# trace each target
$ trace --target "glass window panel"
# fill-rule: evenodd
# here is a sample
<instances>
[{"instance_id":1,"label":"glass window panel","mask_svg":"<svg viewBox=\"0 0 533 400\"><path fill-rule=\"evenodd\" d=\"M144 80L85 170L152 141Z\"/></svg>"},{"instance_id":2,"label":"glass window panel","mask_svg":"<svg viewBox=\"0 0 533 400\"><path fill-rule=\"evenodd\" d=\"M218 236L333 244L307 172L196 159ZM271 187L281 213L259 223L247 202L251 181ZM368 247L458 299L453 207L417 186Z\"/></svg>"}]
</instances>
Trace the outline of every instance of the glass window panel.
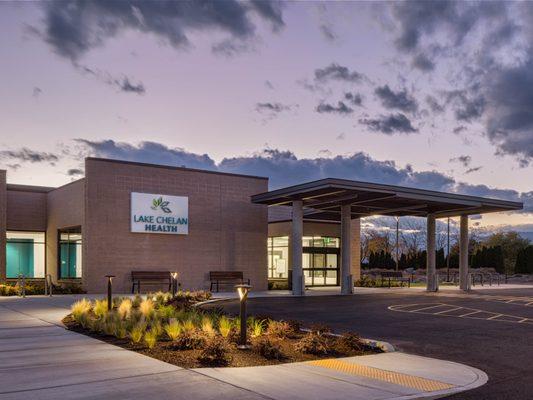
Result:
<instances>
[{"instance_id":1,"label":"glass window panel","mask_svg":"<svg viewBox=\"0 0 533 400\"><path fill-rule=\"evenodd\" d=\"M325 255L323 254L314 254L313 257L313 267L316 268L325 268Z\"/></svg>"},{"instance_id":2,"label":"glass window panel","mask_svg":"<svg viewBox=\"0 0 533 400\"><path fill-rule=\"evenodd\" d=\"M273 246L278 247L283 246L288 247L289 243L289 238L288 236L284 236L282 237L273 237Z\"/></svg>"},{"instance_id":3,"label":"glass window panel","mask_svg":"<svg viewBox=\"0 0 533 400\"><path fill-rule=\"evenodd\" d=\"M302 239L303 248L304 247L313 247L313 238L311 237L304 236Z\"/></svg>"},{"instance_id":4,"label":"glass window panel","mask_svg":"<svg viewBox=\"0 0 533 400\"><path fill-rule=\"evenodd\" d=\"M337 283L337 270L335 269L331 270L327 270L326 272L325 283L327 285L336 285Z\"/></svg>"},{"instance_id":5,"label":"glass window panel","mask_svg":"<svg viewBox=\"0 0 533 400\"><path fill-rule=\"evenodd\" d=\"M59 233L60 240L59 249L59 272L60 278L66 279L71 278L82 278L82 241L81 228L79 227L61 230Z\"/></svg>"},{"instance_id":6,"label":"glass window panel","mask_svg":"<svg viewBox=\"0 0 533 400\"><path fill-rule=\"evenodd\" d=\"M302 256L302 267L305 268L312 268L312 265L311 254L307 253L303 253Z\"/></svg>"},{"instance_id":7,"label":"glass window panel","mask_svg":"<svg viewBox=\"0 0 533 400\"><path fill-rule=\"evenodd\" d=\"M326 257L326 267L329 268L337 268L338 266L338 258L337 254L327 254Z\"/></svg>"},{"instance_id":8,"label":"glass window panel","mask_svg":"<svg viewBox=\"0 0 533 400\"><path fill-rule=\"evenodd\" d=\"M324 237L324 242L326 247L334 248L338 248L340 244L340 242L339 238L328 237Z\"/></svg>"},{"instance_id":9,"label":"glass window panel","mask_svg":"<svg viewBox=\"0 0 533 400\"><path fill-rule=\"evenodd\" d=\"M314 237L313 240L313 247L324 247L324 241L322 237Z\"/></svg>"},{"instance_id":10,"label":"glass window panel","mask_svg":"<svg viewBox=\"0 0 533 400\"><path fill-rule=\"evenodd\" d=\"M6 232L7 243L6 244L6 278L18 278L20 274L30 278L42 278L45 274L45 234L42 232Z\"/></svg>"}]
</instances>

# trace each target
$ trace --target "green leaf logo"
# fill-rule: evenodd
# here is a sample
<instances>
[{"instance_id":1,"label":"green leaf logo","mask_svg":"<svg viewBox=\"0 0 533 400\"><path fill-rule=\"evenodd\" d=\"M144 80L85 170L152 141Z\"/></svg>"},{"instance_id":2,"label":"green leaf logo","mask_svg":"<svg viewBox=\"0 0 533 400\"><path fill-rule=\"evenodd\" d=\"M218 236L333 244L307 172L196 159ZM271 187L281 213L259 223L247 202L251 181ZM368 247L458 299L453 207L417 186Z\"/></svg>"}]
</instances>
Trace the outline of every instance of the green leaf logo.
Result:
<instances>
[{"instance_id":1,"label":"green leaf logo","mask_svg":"<svg viewBox=\"0 0 533 400\"><path fill-rule=\"evenodd\" d=\"M168 207L169 203L168 201L164 201L162 197L158 197L160 198L155 198L153 199L151 209L156 210L160 208L163 212L167 213L171 213L172 212L170 208Z\"/></svg>"}]
</instances>

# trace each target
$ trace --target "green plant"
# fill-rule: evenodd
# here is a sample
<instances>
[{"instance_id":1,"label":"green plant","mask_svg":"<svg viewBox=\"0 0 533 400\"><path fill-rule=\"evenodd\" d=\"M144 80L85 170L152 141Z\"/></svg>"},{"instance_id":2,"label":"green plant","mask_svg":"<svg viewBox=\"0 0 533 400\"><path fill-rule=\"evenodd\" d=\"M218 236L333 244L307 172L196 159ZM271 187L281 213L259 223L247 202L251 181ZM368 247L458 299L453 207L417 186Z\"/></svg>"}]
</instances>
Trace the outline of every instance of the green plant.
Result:
<instances>
[{"instance_id":1,"label":"green plant","mask_svg":"<svg viewBox=\"0 0 533 400\"><path fill-rule=\"evenodd\" d=\"M118 338L119 339L125 339L127 336L127 330L123 321L119 320L117 321L116 321L114 329L114 336Z\"/></svg>"},{"instance_id":2,"label":"green plant","mask_svg":"<svg viewBox=\"0 0 533 400\"><path fill-rule=\"evenodd\" d=\"M262 335L264 330L265 322L264 320L254 319L255 318L250 318L248 322L249 325L251 330L251 336L254 338L258 337Z\"/></svg>"},{"instance_id":3,"label":"green plant","mask_svg":"<svg viewBox=\"0 0 533 400\"><path fill-rule=\"evenodd\" d=\"M91 308L91 302L84 298L74 303L71 307L71 311L73 319L79 323L82 316L84 316L90 312Z\"/></svg>"},{"instance_id":4,"label":"green plant","mask_svg":"<svg viewBox=\"0 0 533 400\"><path fill-rule=\"evenodd\" d=\"M133 304L131 300L127 298L124 298L120 303L117 310L119 315L122 319L125 319L129 317L131 313L133 306Z\"/></svg>"},{"instance_id":5,"label":"green plant","mask_svg":"<svg viewBox=\"0 0 533 400\"><path fill-rule=\"evenodd\" d=\"M100 319L105 317L108 311L107 300L103 299L101 300L95 300L93 308L93 311L96 317Z\"/></svg>"},{"instance_id":6,"label":"green plant","mask_svg":"<svg viewBox=\"0 0 533 400\"><path fill-rule=\"evenodd\" d=\"M223 366L228 365L231 360L229 355L229 351L228 346L224 339L219 336L212 336L205 341L203 349L198 357L198 361L203 365L210 366Z\"/></svg>"},{"instance_id":7,"label":"green plant","mask_svg":"<svg viewBox=\"0 0 533 400\"><path fill-rule=\"evenodd\" d=\"M281 360L287 358L282 351L278 341L273 341L268 338L263 338L258 341L254 346L259 354L265 358L271 360Z\"/></svg>"},{"instance_id":8,"label":"green plant","mask_svg":"<svg viewBox=\"0 0 533 400\"><path fill-rule=\"evenodd\" d=\"M140 343L142 339L145 332L145 326L142 324L138 324L133 327L132 328L129 334L130 340L131 338L132 343L136 344Z\"/></svg>"},{"instance_id":9,"label":"green plant","mask_svg":"<svg viewBox=\"0 0 533 400\"><path fill-rule=\"evenodd\" d=\"M282 321L269 320L266 332L267 335L278 338L284 338L293 333L294 332L291 326L288 322Z\"/></svg>"},{"instance_id":10,"label":"green plant","mask_svg":"<svg viewBox=\"0 0 533 400\"><path fill-rule=\"evenodd\" d=\"M157 332L153 330L152 330L145 332L144 339L145 343L149 349L150 349L154 348L157 342L158 336Z\"/></svg>"},{"instance_id":11,"label":"green plant","mask_svg":"<svg viewBox=\"0 0 533 400\"><path fill-rule=\"evenodd\" d=\"M160 321L156 320L157 321L153 321L150 326L150 330L154 332L159 336L163 333L163 328Z\"/></svg>"},{"instance_id":12,"label":"green plant","mask_svg":"<svg viewBox=\"0 0 533 400\"><path fill-rule=\"evenodd\" d=\"M155 312L155 307L153 302L151 299L147 298L140 303L139 308L139 309L141 313L145 318L149 318L153 316Z\"/></svg>"},{"instance_id":13,"label":"green plant","mask_svg":"<svg viewBox=\"0 0 533 400\"><path fill-rule=\"evenodd\" d=\"M320 334L316 332L309 332L301 339L295 344L295 350L303 353L317 355L326 355L330 353L330 344L328 338L324 335Z\"/></svg>"},{"instance_id":14,"label":"green plant","mask_svg":"<svg viewBox=\"0 0 533 400\"><path fill-rule=\"evenodd\" d=\"M132 299L132 304L133 308L139 308L140 305L143 300L142 296L141 296L138 294L137 293L134 297L133 301Z\"/></svg>"},{"instance_id":15,"label":"green plant","mask_svg":"<svg viewBox=\"0 0 533 400\"><path fill-rule=\"evenodd\" d=\"M208 315L204 315L202 318L201 323L201 329L203 333L209 336L213 336L216 335L216 332L213 325L213 321L212 317Z\"/></svg>"},{"instance_id":16,"label":"green plant","mask_svg":"<svg viewBox=\"0 0 533 400\"><path fill-rule=\"evenodd\" d=\"M221 316L219 320L219 325L218 329L222 337L227 338L228 338L233 328L233 321L226 316Z\"/></svg>"},{"instance_id":17,"label":"green plant","mask_svg":"<svg viewBox=\"0 0 533 400\"><path fill-rule=\"evenodd\" d=\"M153 299L157 305L161 306L167 303L172 297L171 293L159 291L152 295Z\"/></svg>"},{"instance_id":18,"label":"green plant","mask_svg":"<svg viewBox=\"0 0 533 400\"><path fill-rule=\"evenodd\" d=\"M174 317L176 313L175 309L173 306L169 305L163 305L165 306L160 306L157 311L158 315L162 318L166 320L167 320Z\"/></svg>"},{"instance_id":19,"label":"green plant","mask_svg":"<svg viewBox=\"0 0 533 400\"><path fill-rule=\"evenodd\" d=\"M175 340L179 337L183 330L183 329L182 325L178 322L177 321L173 321L163 327L167 335L171 340Z\"/></svg>"},{"instance_id":20,"label":"green plant","mask_svg":"<svg viewBox=\"0 0 533 400\"><path fill-rule=\"evenodd\" d=\"M194 331L195 329L195 325L192 319L186 319L188 320L183 321L182 325L183 327L183 331L186 333L190 333Z\"/></svg>"}]
</instances>

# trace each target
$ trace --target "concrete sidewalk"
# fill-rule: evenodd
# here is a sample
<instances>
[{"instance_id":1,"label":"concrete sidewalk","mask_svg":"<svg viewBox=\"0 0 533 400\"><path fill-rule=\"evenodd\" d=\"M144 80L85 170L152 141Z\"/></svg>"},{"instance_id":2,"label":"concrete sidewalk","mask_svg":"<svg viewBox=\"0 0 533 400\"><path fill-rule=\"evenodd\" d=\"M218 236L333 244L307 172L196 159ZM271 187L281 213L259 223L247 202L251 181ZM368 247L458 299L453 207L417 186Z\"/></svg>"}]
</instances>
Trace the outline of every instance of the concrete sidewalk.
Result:
<instances>
[{"instance_id":1,"label":"concrete sidewalk","mask_svg":"<svg viewBox=\"0 0 533 400\"><path fill-rule=\"evenodd\" d=\"M37 296L25 298L0 298L0 399L26 399L29 395L41 399L144 399L150 397L157 399L307 399L387 399L434 398L480 386L488 380L483 372L465 365L395 352L368 356L271 366L265 367L184 369L63 329L60 321L68 311L70 304L81 296L58 296L51 298Z\"/></svg>"}]
</instances>

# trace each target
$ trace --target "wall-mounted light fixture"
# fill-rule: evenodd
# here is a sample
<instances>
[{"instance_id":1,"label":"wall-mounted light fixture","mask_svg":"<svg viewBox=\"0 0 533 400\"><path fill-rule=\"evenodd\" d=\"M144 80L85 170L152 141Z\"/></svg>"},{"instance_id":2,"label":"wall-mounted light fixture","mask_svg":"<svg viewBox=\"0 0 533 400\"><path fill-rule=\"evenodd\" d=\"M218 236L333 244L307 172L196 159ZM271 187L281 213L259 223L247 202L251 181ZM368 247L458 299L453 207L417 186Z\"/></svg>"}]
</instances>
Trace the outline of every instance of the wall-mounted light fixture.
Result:
<instances>
[{"instance_id":1,"label":"wall-mounted light fixture","mask_svg":"<svg viewBox=\"0 0 533 400\"><path fill-rule=\"evenodd\" d=\"M239 342L237 348L244 350L249 349L251 346L247 344L247 334L246 311L246 302L248 295L249 291L251 290L252 286L244 284L234 286L239 296L240 304L240 337Z\"/></svg>"}]
</instances>

